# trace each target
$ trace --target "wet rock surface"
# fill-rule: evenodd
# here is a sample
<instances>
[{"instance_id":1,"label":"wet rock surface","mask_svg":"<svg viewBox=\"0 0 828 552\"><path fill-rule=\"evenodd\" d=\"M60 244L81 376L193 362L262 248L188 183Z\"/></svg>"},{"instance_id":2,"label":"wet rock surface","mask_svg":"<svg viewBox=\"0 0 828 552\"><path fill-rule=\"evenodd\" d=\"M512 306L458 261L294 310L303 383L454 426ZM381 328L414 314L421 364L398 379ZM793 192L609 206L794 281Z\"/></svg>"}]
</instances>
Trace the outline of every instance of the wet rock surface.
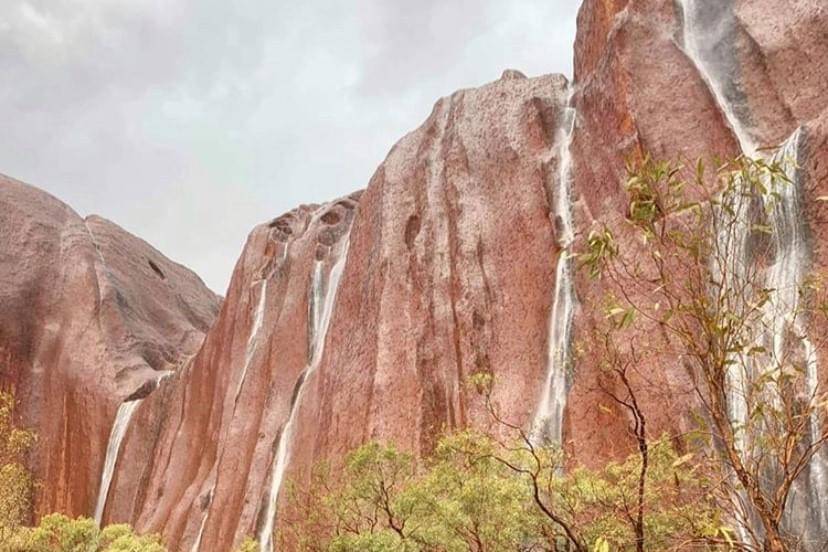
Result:
<instances>
[{"instance_id":1,"label":"wet rock surface","mask_svg":"<svg viewBox=\"0 0 828 552\"><path fill-rule=\"evenodd\" d=\"M248 535L265 539L284 507L283 481L305 479L315 461L336 458L369 439L390 440L417 454L427 454L444 428L488 425L479 397L464 381L478 371L495 375L494 400L513 423L532 424L555 358L556 267L570 238L576 252L597 220L610 222L627 246L638 247L625 225L625 161L647 154L668 159L727 157L780 144L802 128L798 150L801 217L808 240L807 271L828 276L825 228L828 188L828 13L819 1L585 0L578 18L573 86L562 75L531 78L507 69L498 81L439 100L426 122L395 145L364 191L323 205L302 206L253 229L214 323L217 301L193 275L101 218L82 219L54 199L8 179L0 182L0 305L0 361L4 361L2 377L20 387L28 419L50 439L37 456L38 474L58 484L39 499L38 508L88 513L97 488L114 410L124 397L142 398L126 431L103 517L107 522L128 521L141 530L162 532L172 549L229 550ZM576 462L593 466L632 452L625 415L607 403L600 350L586 338L603 317L604 286L574 273L571 368L557 429ZM641 397L652 434L689 430L696 404L686 372L668 359L652 358ZM572 236L564 239L570 224L556 211L568 189ZM161 370L177 370L158 386L149 380ZM568 107L574 109L575 125L566 132ZM825 334L825 328L808 325L809 334ZM644 325L642 338L658 330Z\"/></svg>"},{"instance_id":2,"label":"wet rock surface","mask_svg":"<svg viewBox=\"0 0 828 552\"><path fill-rule=\"evenodd\" d=\"M219 300L194 273L164 257L152 247L107 220L94 216L84 219L54 197L8 177L0 177L0 384L17 390L23 422L37 430L38 442L31 461L37 478L49 484L40 486L35 500L35 513L62 511L78 515L92 513L112 422L118 405L125 398L153 384L159 372L175 369L184 358L195 353L218 310Z\"/></svg>"}]
</instances>

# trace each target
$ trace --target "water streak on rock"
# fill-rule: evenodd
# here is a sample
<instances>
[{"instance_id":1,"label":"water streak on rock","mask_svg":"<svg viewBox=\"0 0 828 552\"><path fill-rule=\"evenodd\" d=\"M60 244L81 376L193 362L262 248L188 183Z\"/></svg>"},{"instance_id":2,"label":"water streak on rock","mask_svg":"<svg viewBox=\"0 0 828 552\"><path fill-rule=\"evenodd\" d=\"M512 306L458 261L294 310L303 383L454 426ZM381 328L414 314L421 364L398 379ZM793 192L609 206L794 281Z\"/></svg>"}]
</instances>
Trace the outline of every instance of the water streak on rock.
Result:
<instances>
[{"instance_id":1,"label":"water streak on rock","mask_svg":"<svg viewBox=\"0 0 828 552\"><path fill-rule=\"evenodd\" d=\"M107 498L116 467L120 448L128 429L131 418L144 399L140 399L124 402L119 406L110 434L96 505L94 515L95 521L100 525L102 520ZM158 374L156 381L156 389L167 378L175 372L167 371Z\"/></svg>"},{"instance_id":2,"label":"water streak on rock","mask_svg":"<svg viewBox=\"0 0 828 552\"><path fill-rule=\"evenodd\" d=\"M570 105L572 93L570 89L562 114L557 134L559 167L554 210L558 243L560 250L557 264L553 307L550 319L547 359L547 375L533 423L532 438L538 442L562 443L563 418L569 389L571 385L571 333L575 301L574 285L572 278L572 264L570 248L574 239L574 234L571 209L571 156L570 147L576 122L576 111Z\"/></svg>"},{"instance_id":3,"label":"water streak on rock","mask_svg":"<svg viewBox=\"0 0 828 552\"><path fill-rule=\"evenodd\" d=\"M290 413L280 435L271 470L269 491L266 499L263 523L258 532L258 541L262 552L270 552L274 551L273 533L276 522L279 495L290 458L298 413L306 387L306 383L318 367L322 359L329 325L335 306L338 288L347 258L349 246L349 234L340 240L335 264L330 268L326 283L324 276L324 261L317 260L314 266L311 283L309 308L310 326L309 363L302 375L296 396L290 407Z\"/></svg>"}]
</instances>

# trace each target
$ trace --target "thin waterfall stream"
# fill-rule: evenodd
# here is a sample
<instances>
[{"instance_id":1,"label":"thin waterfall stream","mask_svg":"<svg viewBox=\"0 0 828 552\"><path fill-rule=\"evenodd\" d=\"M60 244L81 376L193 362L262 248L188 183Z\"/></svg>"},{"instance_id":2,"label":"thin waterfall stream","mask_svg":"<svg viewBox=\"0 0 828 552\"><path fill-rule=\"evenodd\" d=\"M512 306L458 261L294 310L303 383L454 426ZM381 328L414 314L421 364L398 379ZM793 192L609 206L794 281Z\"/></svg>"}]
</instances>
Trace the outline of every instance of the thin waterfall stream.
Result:
<instances>
[{"instance_id":1,"label":"thin waterfall stream","mask_svg":"<svg viewBox=\"0 0 828 552\"><path fill-rule=\"evenodd\" d=\"M234 405L237 405L250 366L261 341L261 332L264 322L267 299L268 279L265 277L253 282L250 287L251 291L257 290L258 296L245 349L245 358L238 384L234 396ZM191 552L198 552L201 546L209 515L209 510L215 491L215 484L207 493L204 504L202 518L196 538L191 548ZM285 247L285 256L288 251Z\"/></svg>"},{"instance_id":2,"label":"thin waterfall stream","mask_svg":"<svg viewBox=\"0 0 828 552\"><path fill-rule=\"evenodd\" d=\"M268 280L264 278L254 283L252 287L258 288L259 297L246 347L245 360L234 398L234 404L237 404L248 371L253 358L258 348L260 340L260 331L263 326L267 295Z\"/></svg>"},{"instance_id":3,"label":"thin waterfall stream","mask_svg":"<svg viewBox=\"0 0 828 552\"><path fill-rule=\"evenodd\" d=\"M769 217L772 230L776 240L776 257L769 270L766 287L774 290L766 314L766 326L772 330L765 337L765 346L772 354L773 365L782 367L789 350L788 336L793 335L801 341L804 359L806 392L810 400L815 400L819 393L818 382L819 363L816 348L808 337L806 325L800 306L800 291L807 277L807 268L810 262L805 223L801 210L799 167L799 153L802 149L803 132L799 128L779 149L771 160L783 167L790 182L775 190L776 197L771 206ZM792 506L793 514L797 517L796 506L797 494L804 495L807 512L798 512L799 523L789 516L788 522L795 524L805 524L810 526L809 534L815 536L828 534L828 508L825 501L828 496L827 465L824 446L812 459L808 466L808 483L800 482L795 486ZM822 424L819 409L813 408L809 414L809 439L813 442L820 440Z\"/></svg>"},{"instance_id":4,"label":"thin waterfall stream","mask_svg":"<svg viewBox=\"0 0 828 552\"><path fill-rule=\"evenodd\" d=\"M783 168L789 182L768 191L763 199L774 238L775 256L767 272L765 288L772 290L764 315L765 326L771 329L760 338L771 355L771 369L778 369L789 348L788 336L793 334L801 341L805 362L805 380L808 394L812 399L818 395L818 359L816 349L808 337L799 305L801 288L805 280L810 257L800 194L801 183L798 169L803 133L798 128L769 160ZM737 65L728 43L734 36L736 23L731 2L716 0L677 0L682 10L684 50L704 79L739 143L743 154L752 158L763 157L749 127L749 110L745 99L733 79ZM808 485L798 484L798 491L806 496L805 506L809 511L797 515L805 533L813 535L828 534L828 479L828 461L823 447L810 462L807 475ZM737 279L752 261L747 245L750 223L746 201L738 201L739 205L732 206L740 219L732 235L720 237L720 245L732 258L727 259ZM749 415L746 397L749 373L757 370L746 363L737 363L729 377L731 419L735 426L747 424ZM818 411L811 410L809 439L819 439L822 423ZM751 446L741 438L736 442L742 452ZM729 285L725 278L721 285ZM746 532L742 527L743 541Z\"/></svg>"},{"instance_id":5,"label":"thin waterfall stream","mask_svg":"<svg viewBox=\"0 0 828 552\"><path fill-rule=\"evenodd\" d=\"M203 506L204 511L197 535L190 552L198 552L201 546L209 515L209 509L212 502L215 491L215 486L213 486L205 497L205 503Z\"/></svg>"},{"instance_id":6,"label":"thin waterfall stream","mask_svg":"<svg viewBox=\"0 0 828 552\"><path fill-rule=\"evenodd\" d=\"M557 264L553 306L550 318L549 341L547 356L547 375L536 411L532 429L532 439L539 443L562 443L563 421L568 391L571 384L571 335L575 298L572 270L571 247L574 240L574 233L571 209L571 155L570 148L576 121L576 111L571 105L572 91L570 87L562 114L557 134L559 166L554 208L556 233L560 250Z\"/></svg>"},{"instance_id":7,"label":"thin waterfall stream","mask_svg":"<svg viewBox=\"0 0 828 552\"><path fill-rule=\"evenodd\" d=\"M305 384L318 367L322 359L329 325L334 309L340 281L347 259L350 243L350 234L341 238L337 260L330 270L326 283L324 275L324 262L317 260L314 265L311 282L309 312L310 324L309 362L299 379L293 397L288 418L278 438L278 444L273 460L270 478L270 486L265 505L264 520L257 537L261 552L273 552L274 548L273 533L276 522L279 495L290 458L292 445L298 413L305 391Z\"/></svg>"},{"instance_id":8,"label":"thin waterfall stream","mask_svg":"<svg viewBox=\"0 0 828 552\"><path fill-rule=\"evenodd\" d=\"M116 467L121 446L133 415L144 399L143 398L124 402L118 408L110 435L96 503L94 518L97 524L101 524L110 488ZM156 380L156 389L167 378L172 375L174 371L167 371L158 373Z\"/></svg>"}]
</instances>

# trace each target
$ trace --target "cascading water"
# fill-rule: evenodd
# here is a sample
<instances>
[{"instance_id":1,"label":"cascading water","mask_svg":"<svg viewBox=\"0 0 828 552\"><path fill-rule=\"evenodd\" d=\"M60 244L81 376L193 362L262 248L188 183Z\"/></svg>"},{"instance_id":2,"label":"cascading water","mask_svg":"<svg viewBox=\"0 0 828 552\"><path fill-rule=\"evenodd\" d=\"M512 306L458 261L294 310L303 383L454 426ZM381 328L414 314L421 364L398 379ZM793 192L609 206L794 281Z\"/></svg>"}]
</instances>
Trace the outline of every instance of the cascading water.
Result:
<instances>
[{"instance_id":1,"label":"cascading water","mask_svg":"<svg viewBox=\"0 0 828 552\"><path fill-rule=\"evenodd\" d=\"M574 237L571 207L571 158L570 147L576 121L576 110L570 106L572 93L570 89L562 115L557 137L559 148L559 167L555 208L556 229L560 251L557 265L553 307L550 322L547 361L547 375L533 423L532 438L537 443L561 443L563 418L569 388L571 384L570 364L571 330L575 301L570 250Z\"/></svg>"},{"instance_id":2,"label":"cascading water","mask_svg":"<svg viewBox=\"0 0 828 552\"><path fill-rule=\"evenodd\" d=\"M251 362L260 342L260 331L263 325L267 294L267 279L263 278L253 285L258 288L259 297L246 347L245 361L235 394L234 400L234 404L237 403Z\"/></svg>"},{"instance_id":3,"label":"cascading water","mask_svg":"<svg viewBox=\"0 0 828 552\"><path fill-rule=\"evenodd\" d=\"M730 52L727 46L728 37L732 35L734 26L729 3L716 0L677 0L682 9L684 51L693 62L705 82L737 139L744 154L750 156L755 155L756 149L751 136L743 124L735 106L743 106L743 101L730 81L734 69L732 61L722 52ZM737 289L745 277L748 265L749 201L740 194L735 194L729 207L736 216L735 227L725 229L718 234L719 250L724 255L726 266L713 267L715 272L719 268L718 280L723 289ZM727 374L728 392L728 402L731 422L736 429L735 442L738 449L744 453L746 445L742 428L746 426L748 419L747 388L749 358L741 362L733 362ZM742 519L737 523L741 542L749 542L749 533L745 524L748 520ZM739 512L747 512L745 495L734 497Z\"/></svg>"},{"instance_id":4,"label":"cascading water","mask_svg":"<svg viewBox=\"0 0 828 552\"><path fill-rule=\"evenodd\" d=\"M323 295L324 291L324 266L322 262L317 261L314 265L311 282L311 293L309 309L309 329L310 335L309 352L309 356L312 360L316 355L316 349L319 345L318 338L321 328L320 324L324 315L325 303Z\"/></svg>"},{"instance_id":5,"label":"cascading water","mask_svg":"<svg viewBox=\"0 0 828 552\"><path fill-rule=\"evenodd\" d=\"M122 403L119 407L110 434L100 486L94 514L95 521L100 525L101 523L109 491L116 466L121 445L127 431L131 418L144 399L138 399ZM156 380L156 388L168 377L175 372L168 371L159 373Z\"/></svg>"},{"instance_id":6,"label":"cascading water","mask_svg":"<svg viewBox=\"0 0 828 552\"><path fill-rule=\"evenodd\" d=\"M199 552L204 533L206 528L209 515L209 508L212 502L215 490L215 487L212 487L206 496L203 506L204 513L203 514L202 519L196 539L191 548L191 552Z\"/></svg>"},{"instance_id":7,"label":"cascading water","mask_svg":"<svg viewBox=\"0 0 828 552\"><path fill-rule=\"evenodd\" d=\"M118 408L113 426L110 434L105 461L94 516L97 523L101 523L106 500L110 486L121 444L126 432L130 420L135 411L142 401L142 399L122 403Z\"/></svg>"},{"instance_id":8,"label":"cascading water","mask_svg":"<svg viewBox=\"0 0 828 552\"><path fill-rule=\"evenodd\" d=\"M775 256L767 274L766 289L772 290L764 315L764 325L770 330L762 338L771 356L771 370L781 369L788 346L787 339L791 333L798 338L804 351L807 391L812 401L818 394L818 360L816 350L805 331L805 323L799 309L799 292L805 278L809 257L799 195L801 184L798 177L798 155L801 148L802 131L798 129L770 160L783 168L790 183L775 186L767 185L767 193L763 199L774 238ZM749 110L743 94L733 79L737 67L731 47L736 25L731 3L718 0L678 0L683 16L684 50L706 82L746 156L756 158L760 153L749 126ZM806 526L802 531L810 535L828 535L828 461L824 450L820 450L809 464L806 507L812 515L797 515ZM736 227L730 230L728 236L720 236L720 246L728 255L727 262L736 278L743 274L750 260L747 244L750 227L747 200L737 199L737 205L731 206L738 217ZM746 400L747 370L755 371L747 362L738 362L729 375L729 401L733 425L747 424L749 414ZM820 438L822 422L816 408L811 410L809 438L813 441ZM749 445L739 438L736 445L744 452ZM721 285L728 286L728 280L724 278Z\"/></svg>"},{"instance_id":9,"label":"cascading water","mask_svg":"<svg viewBox=\"0 0 828 552\"><path fill-rule=\"evenodd\" d=\"M815 513L816 524L819 528L819 534L828 536L828 482L828 454L824 445L816 454L812 460L809 469L808 499L810 511ZM806 342L806 380L808 396L812 398L816 398L819 391L818 380L818 365L816 351L811 342ZM810 428L810 438L812 444L818 441L822 438L822 420L816 408L811 411Z\"/></svg>"},{"instance_id":10,"label":"cascading water","mask_svg":"<svg viewBox=\"0 0 828 552\"><path fill-rule=\"evenodd\" d=\"M274 551L273 532L275 526L279 495L291 454L291 447L295 429L296 420L305 390L304 384L318 367L322 359L329 324L334 310L339 284L348 254L350 238L347 234L341 241L338 259L331 269L325 285L323 261L316 261L312 275L309 311L310 325L310 345L309 349L310 361L301 376L290 407L290 413L280 435L271 470L270 483L262 526L257 536L261 552L270 552Z\"/></svg>"},{"instance_id":11,"label":"cascading water","mask_svg":"<svg viewBox=\"0 0 828 552\"><path fill-rule=\"evenodd\" d=\"M683 27L683 44L685 53L693 62L704 80L740 144L743 154L754 157L757 149L748 127L745 123L748 119L748 108L744 97L732 79L736 69L735 55L729 45L736 28L736 22L732 10L732 2L728 0L677 0L682 9Z\"/></svg>"},{"instance_id":12,"label":"cascading water","mask_svg":"<svg viewBox=\"0 0 828 552\"><path fill-rule=\"evenodd\" d=\"M258 298L245 351L245 359L240 378L234 396L234 405L237 404L247 373L260 342L260 333L263 326L266 307L268 281L266 277L253 283L252 288L258 289ZM206 502L203 515L198 534L191 548L191 552L198 552L200 548L209 515L209 509L216 487L212 487L206 496ZM283 261L287 254L287 247L285 247Z\"/></svg>"},{"instance_id":13,"label":"cascading water","mask_svg":"<svg viewBox=\"0 0 828 552\"><path fill-rule=\"evenodd\" d=\"M736 294L730 294L729 290L744 289L744 284L748 277L748 258L749 215L751 203L746 195L739 193L725 195L722 199L724 204L719 212L720 218L728 212L733 213L722 226L717 235L717 253L711 261L713 280L719 284L716 292L724 310L739 312L745 308L743 298ZM730 422L734 429L734 444L737 450L744 455L746 451L747 442L743 428L747 426L749 414L748 401L748 386L751 357L744 355L731 355L731 364L726 374L727 390L727 398ZM745 493L740 491L732 497L739 537L742 542L750 542L750 511Z\"/></svg>"},{"instance_id":14,"label":"cascading water","mask_svg":"<svg viewBox=\"0 0 828 552\"><path fill-rule=\"evenodd\" d=\"M814 401L818 395L818 359L816 349L808 336L800 305L800 290L807 275L806 270L809 263L809 253L805 235L806 231L801 213L800 184L798 169L803 131L797 130L783 145L771 160L783 168L789 182L773 189L774 199L770 205L769 220L776 247L776 256L769 270L766 288L774 290L766 314L766 325L770 330L765 338L766 348L771 352L773 369L780 370L785 365L789 347L787 336L793 335L800 340L804 359L806 390L809 400ZM805 525L804 529L813 540L828 533L828 508L825 501L828 496L827 464L824 449L817 452L809 464L807 484L800 482L793 491L804 495L806 512L794 512L791 523ZM810 428L808 436L812 443L820 440L822 431L822 421L817 407L810 410ZM795 510L797 497L793 495L791 502Z\"/></svg>"}]
</instances>

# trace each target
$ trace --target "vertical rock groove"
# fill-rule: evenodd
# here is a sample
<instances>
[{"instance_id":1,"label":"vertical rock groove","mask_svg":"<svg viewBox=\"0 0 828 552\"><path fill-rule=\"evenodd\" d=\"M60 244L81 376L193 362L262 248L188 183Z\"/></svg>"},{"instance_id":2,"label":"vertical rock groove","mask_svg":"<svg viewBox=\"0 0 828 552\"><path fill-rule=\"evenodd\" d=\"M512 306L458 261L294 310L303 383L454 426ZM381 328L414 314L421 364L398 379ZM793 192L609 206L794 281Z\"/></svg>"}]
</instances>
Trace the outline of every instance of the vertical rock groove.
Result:
<instances>
[{"instance_id":1,"label":"vertical rock groove","mask_svg":"<svg viewBox=\"0 0 828 552\"><path fill-rule=\"evenodd\" d=\"M290 460L296 421L305 389L305 383L318 367L323 357L328 328L335 308L337 293L348 254L350 239L349 233L340 239L336 261L327 274L327 281L323 282L323 261L317 260L314 266L310 289L309 317L311 330L310 337L310 357L306 369L300 376L300 382L294 391L295 398L291 402L288 417L278 437L278 444L273 458L268 491L264 505L265 509L257 537L262 552L272 552L274 548L273 536L278 510L278 502L287 467Z\"/></svg>"}]
</instances>

